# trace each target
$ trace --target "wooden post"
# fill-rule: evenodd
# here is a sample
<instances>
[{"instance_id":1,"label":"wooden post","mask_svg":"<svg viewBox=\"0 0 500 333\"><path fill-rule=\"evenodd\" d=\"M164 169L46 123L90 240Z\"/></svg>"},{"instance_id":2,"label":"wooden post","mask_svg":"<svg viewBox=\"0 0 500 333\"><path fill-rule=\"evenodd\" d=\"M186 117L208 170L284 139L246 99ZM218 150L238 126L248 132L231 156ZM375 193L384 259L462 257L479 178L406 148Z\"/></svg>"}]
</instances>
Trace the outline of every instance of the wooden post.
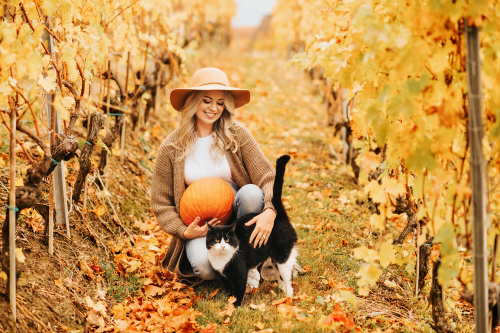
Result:
<instances>
[{"instance_id":1,"label":"wooden post","mask_svg":"<svg viewBox=\"0 0 500 333\"><path fill-rule=\"evenodd\" d=\"M50 255L53 255L53 237L54 215L54 199L55 195L54 190L54 172L49 177L49 228L48 226L49 232L49 239L48 250ZM50 118L51 122L50 125L52 131L50 137L50 143L51 149L55 144L55 132L56 124L55 120L56 116L56 112L55 108L51 106L51 111Z\"/></svg>"},{"instance_id":2,"label":"wooden post","mask_svg":"<svg viewBox=\"0 0 500 333\"><path fill-rule=\"evenodd\" d=\"M481 333L489 333L488 320L488 298L487 267L486 232L486 206L485 173L482 149L483 130L482 117L482 103L481 70L480 49L479 30L477 27L469 26L466 20L467 69L469 116L469 127L470 157L472 200L473 244L474 282L474 312L475 316L476 332Z\"/></svg>"},{"instance_id":3,"label":"wooden post","mask_svg":"<svg viewBox=\"0 0 500 333\"><path fill-rule=\"evenodd\" d=\"M123 124L121 133L120 152L121 152L120 161L122 163L124 162L125 148L126 130L126 126L127 120L126 115L124 115ZM127 54L126 75L124 91L125 96L124 99L123 107L128 108L128 84L129 78L130 56L130 51L128 51Z\"/></svg>"},{"instance_id":4,"label":"wooden post","mask_svg":"<svg viewBox=\"0 0 500 333\"><path fill-rule=\"evenodd\" d=\"M108 60L108 73L107 90L106 104L107 103L106 109L106 113L110 114L110 106L109 108L110 102L110 93L111 73L111 60ZM109 115L107 115L106 122L106 134L109 133L110 120Z\"/></svg>"},{"instance_id":5,"label":"wooden post","mask_svg":"<svg viewBox=\"0 0 500 333\"><path fill-rule=\"evenodd\" d=\"M161 86L160 86L163 73L162 68L160 63L159 67L158 76L156 82L156 89L154 105L154 111L157 115L158 113L160 108L161 98Z\"/></svg>"},{"instance_id":6,"label":"wooden post","mask_svg":"<svg viewBox=\"0 0 500 333\"><path fill-rule=\"evenodd\" d=\"M415 289L415 297L418 296L419 289L419 285L420 257L420 250L421 244L418 244L418 238L420 235L420 224L421 223L417 222L417 226L416 243L417 252L416 261L416 270Z\"/></svg>"},{"instance_id":7,"label":"wooden post","mask_svg":"<svg viewBox=\"0 0 500 333\"><path fill-rule=\"evenodd\" d=\"M11 310L15 323L16 321L16 271L15 250L16 246L15 242L16 236L15 230L16 222L16 187L15 183L16 175L16 156L15 152L16 140L16 110L11 105L10 121L11 119L10 132L10 176L9 213L9 266L10 270L9 277L10 284L9 285L9 294Z\"/></svg>"},{"instance_id":8,"label":"wooden post","mask_svg":"<svg viewBox=\"0 0 500 333\"><path fill-rule=\"evenodd\" d=\"M341 129L341 137L343 145L342 154L344 163L347 163L346 157L348 152L349 146L346 142L347 138L347 130L345 126L344 125ZM342 102L341 106L342 110L342 121L346 123L348 116L348 101L346 100L345 93L346 92L345 88L342 88Z\"/></svg>"},{"instance_id":9,"label":"wooden post","mask_svg":"<svg viewBox=\"0 0 500 333\"><path fill-rule=\"evenodd\" d=\"M51 212L53 213L54 208L56 211L56 222L61 225L66 225L67 235L70 236L69 221L68 215L67 198L65 177L64 168L64 161L61 160L54 170L52 174L49 178L52 179L54 188L52 193L53 199L53 207L49 207L49 220ZM47 94L46 96L47 118L49 126L53 129L53 135L55 140L55 133L62 134L59 115L52 106L54 94ZM48 42L48 50L51 54L54 58L53 48L54 50L54 38L45 31L43 39ZM54 142L50 144L53 145L55 141Z\"/></svg>"}]
</instances>

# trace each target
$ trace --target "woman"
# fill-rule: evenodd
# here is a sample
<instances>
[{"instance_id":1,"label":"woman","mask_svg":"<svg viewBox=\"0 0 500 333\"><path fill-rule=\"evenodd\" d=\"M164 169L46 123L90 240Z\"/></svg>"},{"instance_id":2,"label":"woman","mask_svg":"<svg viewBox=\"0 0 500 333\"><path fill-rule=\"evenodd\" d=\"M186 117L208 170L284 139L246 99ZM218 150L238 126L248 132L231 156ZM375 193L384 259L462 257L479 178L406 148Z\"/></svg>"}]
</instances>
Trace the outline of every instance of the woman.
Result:
<instances>
[{"instance_id":1,"label":"woman","mask_svg":"<svg viewBox=\"0 0 500 333\"><path fill-rule=\"evenodd\" d=\"M221 70L214 68L203 68L194 74L189 88L174 89L169 96L173 107L182 113L179 127L162 142L157 156L153 178L152 199L152 208L161 227L172 236L163 264L164 268L178 275L182 282L195 285L205 280L216 279L208 260L205 240L207 225L198 226L199 217L189 227L184 224L179 215L179 206L182 195L186 187L199 178L208 177L221 178L229 184L235 194L233 206L233 216L239 217L251 213L260 213L246 225L257 224L249 241L256 247L265 244L273 228L276 212L271 202L275 171L248 130L234 119L235 109L250 102L249 90L230 87L226 74ZM259 274L256 269L249 272L249 286L258 288ZM208 222L214 226L221 222L214 220Z\"/></svg>"}]
</instances>

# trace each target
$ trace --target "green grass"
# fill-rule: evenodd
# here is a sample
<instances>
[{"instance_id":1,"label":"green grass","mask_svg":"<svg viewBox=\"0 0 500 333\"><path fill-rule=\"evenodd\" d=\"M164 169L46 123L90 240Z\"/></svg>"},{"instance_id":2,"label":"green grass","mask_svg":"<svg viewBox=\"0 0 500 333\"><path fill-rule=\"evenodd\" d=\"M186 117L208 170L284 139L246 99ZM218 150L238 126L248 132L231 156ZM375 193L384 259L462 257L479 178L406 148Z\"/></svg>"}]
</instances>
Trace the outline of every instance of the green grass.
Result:
<instances>
[{"instance_id":1,"label":"green grass","mask_svg":"<svg viewBox=\"0 0 500 333\"><path fill-rule=\"evenodd\" d=\"M114 266L112 264L101 262L100 264L104 271L104 275L107 283L107 294L111 296L115 300L118 302L122 302L129 296L133 297L139 294L139 290L143 285L143 279L133 274L128 274L122 275L117 273Z\"/></svg>"}]
</instances>

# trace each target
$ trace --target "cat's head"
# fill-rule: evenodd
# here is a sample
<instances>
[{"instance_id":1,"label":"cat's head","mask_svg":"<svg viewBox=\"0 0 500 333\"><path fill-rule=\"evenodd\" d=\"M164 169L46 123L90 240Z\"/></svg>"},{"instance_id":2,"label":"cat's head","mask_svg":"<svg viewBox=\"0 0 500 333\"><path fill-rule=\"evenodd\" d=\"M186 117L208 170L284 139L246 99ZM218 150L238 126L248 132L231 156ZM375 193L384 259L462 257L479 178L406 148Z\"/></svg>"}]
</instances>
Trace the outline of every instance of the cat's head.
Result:
<instances>
[{"instance_id":1,"label":"cat's head","mask_svg":"<svg viewBox=\"0 0 500 333\"><path fill-rule=\"evenodd\" d=\"M206 246L209 251L221 251L223 252L231 250L233 251L238 249L239 243L235 233L235 223L230 225L218 226L213 227L207 224L208 228L206 239Z\"/></svg>"}]
</instances>

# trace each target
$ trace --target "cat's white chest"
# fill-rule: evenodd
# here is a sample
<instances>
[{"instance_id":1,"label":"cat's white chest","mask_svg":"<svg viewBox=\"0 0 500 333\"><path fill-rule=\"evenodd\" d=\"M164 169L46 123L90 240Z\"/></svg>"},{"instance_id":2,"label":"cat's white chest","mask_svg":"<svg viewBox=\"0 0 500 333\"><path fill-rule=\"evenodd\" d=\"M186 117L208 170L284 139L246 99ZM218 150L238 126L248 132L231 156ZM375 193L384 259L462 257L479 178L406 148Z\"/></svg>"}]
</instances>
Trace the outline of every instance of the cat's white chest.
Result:
<instances>
[{"instance_id":1,"label":"cat's white chest","mask_svg":"<svg viewBox=\"0 0 500 333\"><path fill-rule=\"evenodd\" d=\"M225 250L221 250L219 244L218 244L208 251L208 259L213 269L217 271L222 274L223 271L228 262L230 261L237 251L238 249L231 246L227 246Z\"/></svg>"}]
</instances>

